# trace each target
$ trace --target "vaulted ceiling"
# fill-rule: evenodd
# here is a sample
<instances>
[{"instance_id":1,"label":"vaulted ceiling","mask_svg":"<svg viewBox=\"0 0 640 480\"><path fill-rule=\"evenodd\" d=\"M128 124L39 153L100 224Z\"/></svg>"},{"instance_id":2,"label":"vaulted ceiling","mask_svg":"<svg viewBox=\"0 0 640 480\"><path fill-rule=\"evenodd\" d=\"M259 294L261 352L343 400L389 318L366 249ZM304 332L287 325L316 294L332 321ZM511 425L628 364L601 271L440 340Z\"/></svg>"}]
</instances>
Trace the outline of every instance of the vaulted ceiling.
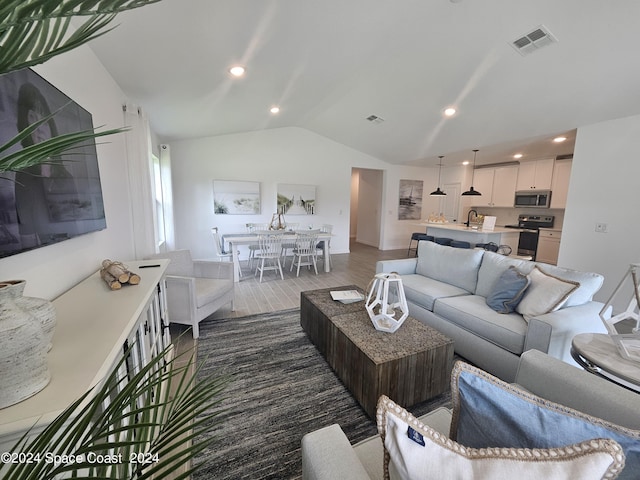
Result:
<instances>
[{"instance_id":1,"label":"vaulted ceiling","mask_svg":"<svg viewBox=\"0 0 640 480\"><path fill-rule=\"evenodd\" d=\"M119 15L119 27L89 45L131 100L146 109L153 128L163 141L292 126L304 128L393 164L437 165L437 155L445 155L445 165L470 157L472 148L479 148L478 164L508 161L513 153L522 152L528 158L572 152L576 127L640 113L640 58L637 51L640 22L640 3L636 0L306 0L167 0ZM524 56L512 46L512 42L543 25L557 41ZM237 63L247 67L244 78L232 78L227 69ZM549 140L560 133L570 138L559 147ZM446 119L442 111L452 105L458 112ZM273 104L281 107L277 116L268 111ZM383 122L366 121L371 114L381 118Z\"/></svg>"}]
</instances>

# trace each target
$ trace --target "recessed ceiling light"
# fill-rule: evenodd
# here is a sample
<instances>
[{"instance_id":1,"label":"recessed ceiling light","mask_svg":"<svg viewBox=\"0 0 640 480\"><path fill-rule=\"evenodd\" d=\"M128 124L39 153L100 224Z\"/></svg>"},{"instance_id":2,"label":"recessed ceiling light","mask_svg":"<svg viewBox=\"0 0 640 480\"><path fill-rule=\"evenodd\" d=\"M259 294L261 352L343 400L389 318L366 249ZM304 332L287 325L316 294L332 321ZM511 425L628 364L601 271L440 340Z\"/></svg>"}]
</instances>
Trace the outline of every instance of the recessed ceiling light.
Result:
<instances>
[{"instance_id":1,"label":"recessed ceiling light","mask_svg":"<svg viewBox=\"0 0 640 480\"><path fill-rule=\"evenodd\" d=\"M514 159L519 159L523 157L523 154L519 153L515 154L513 156Z\"/></svg>"},{"instance_id":2,"label":"recessed ceiling light","mask_svg":"<svg viewBox=\"0 0 640 480\"><path fill-rule=\"evenodd\" d=\"M270 108L270 112L273 114L276 114L280 112L280 108L277 106L273 106Z\"/></svg>"},{"instance_id":3,"label":"recessed ceiling light","mask_svg":"<svg viewBox=\"0 0 640 480\"><path fill-rule=\"evenodd\" d=\"M243 66L234 66L229 69L229 73L232 75L236 77L240 77L244 75L246 70Z\"/></svg>"},{"instance_id":4,"label":"recessed ceiling light","mask_svg":"<svg viewBox=\"0 0 640 480\"><path fill-rule=\"evenodd\" d=\"M455 115L456 111L456 109L452 107L449 107L444 110L444 115L449 117Z\"/></svg>"},{"instance_id":5,"label":"recessed ceiling light","mask_svg":"<svg viewBox=\"0 0 640 480\"><path fill-rule=\"evenodd\" d=\"M470 164L470 161L466 160L462 162L462 165L466 165L465 166Z\"/></svg>"},{"instance_id":6,"label":"recessed ceiling light","mask_svg":"<svg viewBox=\"0 0 640 480\"><path fill-rule=\"evenodd\" d=\"M563 136L560 136L553 139L553 142L558 143L559 143L563 142L567 140L567 138Z\"/></svg>"}]
</instances>

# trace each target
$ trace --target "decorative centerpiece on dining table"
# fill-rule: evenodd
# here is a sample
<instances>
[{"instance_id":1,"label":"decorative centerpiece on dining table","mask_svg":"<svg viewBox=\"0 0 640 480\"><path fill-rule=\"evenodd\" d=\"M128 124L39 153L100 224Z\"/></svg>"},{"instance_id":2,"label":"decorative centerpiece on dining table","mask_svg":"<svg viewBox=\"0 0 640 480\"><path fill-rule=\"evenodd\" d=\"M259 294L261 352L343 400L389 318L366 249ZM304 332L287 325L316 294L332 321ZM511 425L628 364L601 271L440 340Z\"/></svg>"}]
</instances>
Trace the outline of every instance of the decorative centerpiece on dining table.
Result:
<instances>
[{"instance_id":1,"label":"decorative centerpiece on dining table","mask_svg":"<svg viewBox=\"0 0 640 480\"><path fill-rule=\"evenodd\" d=\"M286 228L286 222L284 216L284 214L274 213L272 217L271 221L269 225L269 230L285 230Z\"/></svg>"},{"instance_id":2,"label":"decorative centerpiece on dining table","mask_svg":"<svg viewBox=\"0 0 640 480\"><path fill-rule=\"evenodd\" d=\"M404 322L408 316L408 308L401 277L396 273L377 273L368 288L365 303L365 307L374 326L377 330L390 333L396 332Z\"/></svg>"}]
</instances>

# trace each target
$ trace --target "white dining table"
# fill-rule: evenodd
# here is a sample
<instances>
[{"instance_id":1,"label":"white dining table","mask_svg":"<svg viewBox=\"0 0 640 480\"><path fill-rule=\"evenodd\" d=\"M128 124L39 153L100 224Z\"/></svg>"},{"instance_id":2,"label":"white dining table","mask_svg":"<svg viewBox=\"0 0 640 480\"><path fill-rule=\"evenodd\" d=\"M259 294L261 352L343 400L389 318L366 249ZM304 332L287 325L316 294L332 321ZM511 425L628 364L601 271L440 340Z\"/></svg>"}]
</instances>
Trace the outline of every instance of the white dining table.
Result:
<instances>
[{"instance_id":1,"label":"white dining table","mask_svg":"<svg viewBox=\"0 0 640 480\"><path fill-rule=\"evenodd\" d=\"M249 233L232 233L221 235L223 246L228 243L230 248L224 250L232 253L234 265L234 282L239 282L240 278L239 273L240 264L238 256L238 246L256 244L258 243L258 235ZM326 273L330 272L330 262L327 260L330 253L330 245L331 233L321 233L318 233L318 242L323 241L322 253L323 257L324 270ZM295 232L282 233L283 239L283 243L295 241L296 236Z\"/></svg>"}]
</instances>

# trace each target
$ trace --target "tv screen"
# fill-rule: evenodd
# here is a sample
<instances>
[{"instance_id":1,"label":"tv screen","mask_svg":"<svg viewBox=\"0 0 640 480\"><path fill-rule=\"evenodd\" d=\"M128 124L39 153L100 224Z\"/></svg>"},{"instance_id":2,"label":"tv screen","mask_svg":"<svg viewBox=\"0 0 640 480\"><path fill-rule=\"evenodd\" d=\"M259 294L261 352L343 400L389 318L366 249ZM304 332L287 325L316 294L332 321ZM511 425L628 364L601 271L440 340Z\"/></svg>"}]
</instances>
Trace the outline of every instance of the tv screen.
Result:
<instances>
[{"instance_id":1,"label":"tv screen","mask_svg":"<svg viewBox=\"0 0 640 480\"><path fill-rule=\"evenodd\" d=\"M50 164L39 165L16 173L0 173L0 257L5 257L66 240L81 235L106 228L106 223L95 142L91 141L76 148ZM59 113L7 153L61 134L76 132L93 128L92 115L30 69L0 75L0 145L4 145L20 131L44 116L66 105Z\"/></svg>"}]
</instances>

